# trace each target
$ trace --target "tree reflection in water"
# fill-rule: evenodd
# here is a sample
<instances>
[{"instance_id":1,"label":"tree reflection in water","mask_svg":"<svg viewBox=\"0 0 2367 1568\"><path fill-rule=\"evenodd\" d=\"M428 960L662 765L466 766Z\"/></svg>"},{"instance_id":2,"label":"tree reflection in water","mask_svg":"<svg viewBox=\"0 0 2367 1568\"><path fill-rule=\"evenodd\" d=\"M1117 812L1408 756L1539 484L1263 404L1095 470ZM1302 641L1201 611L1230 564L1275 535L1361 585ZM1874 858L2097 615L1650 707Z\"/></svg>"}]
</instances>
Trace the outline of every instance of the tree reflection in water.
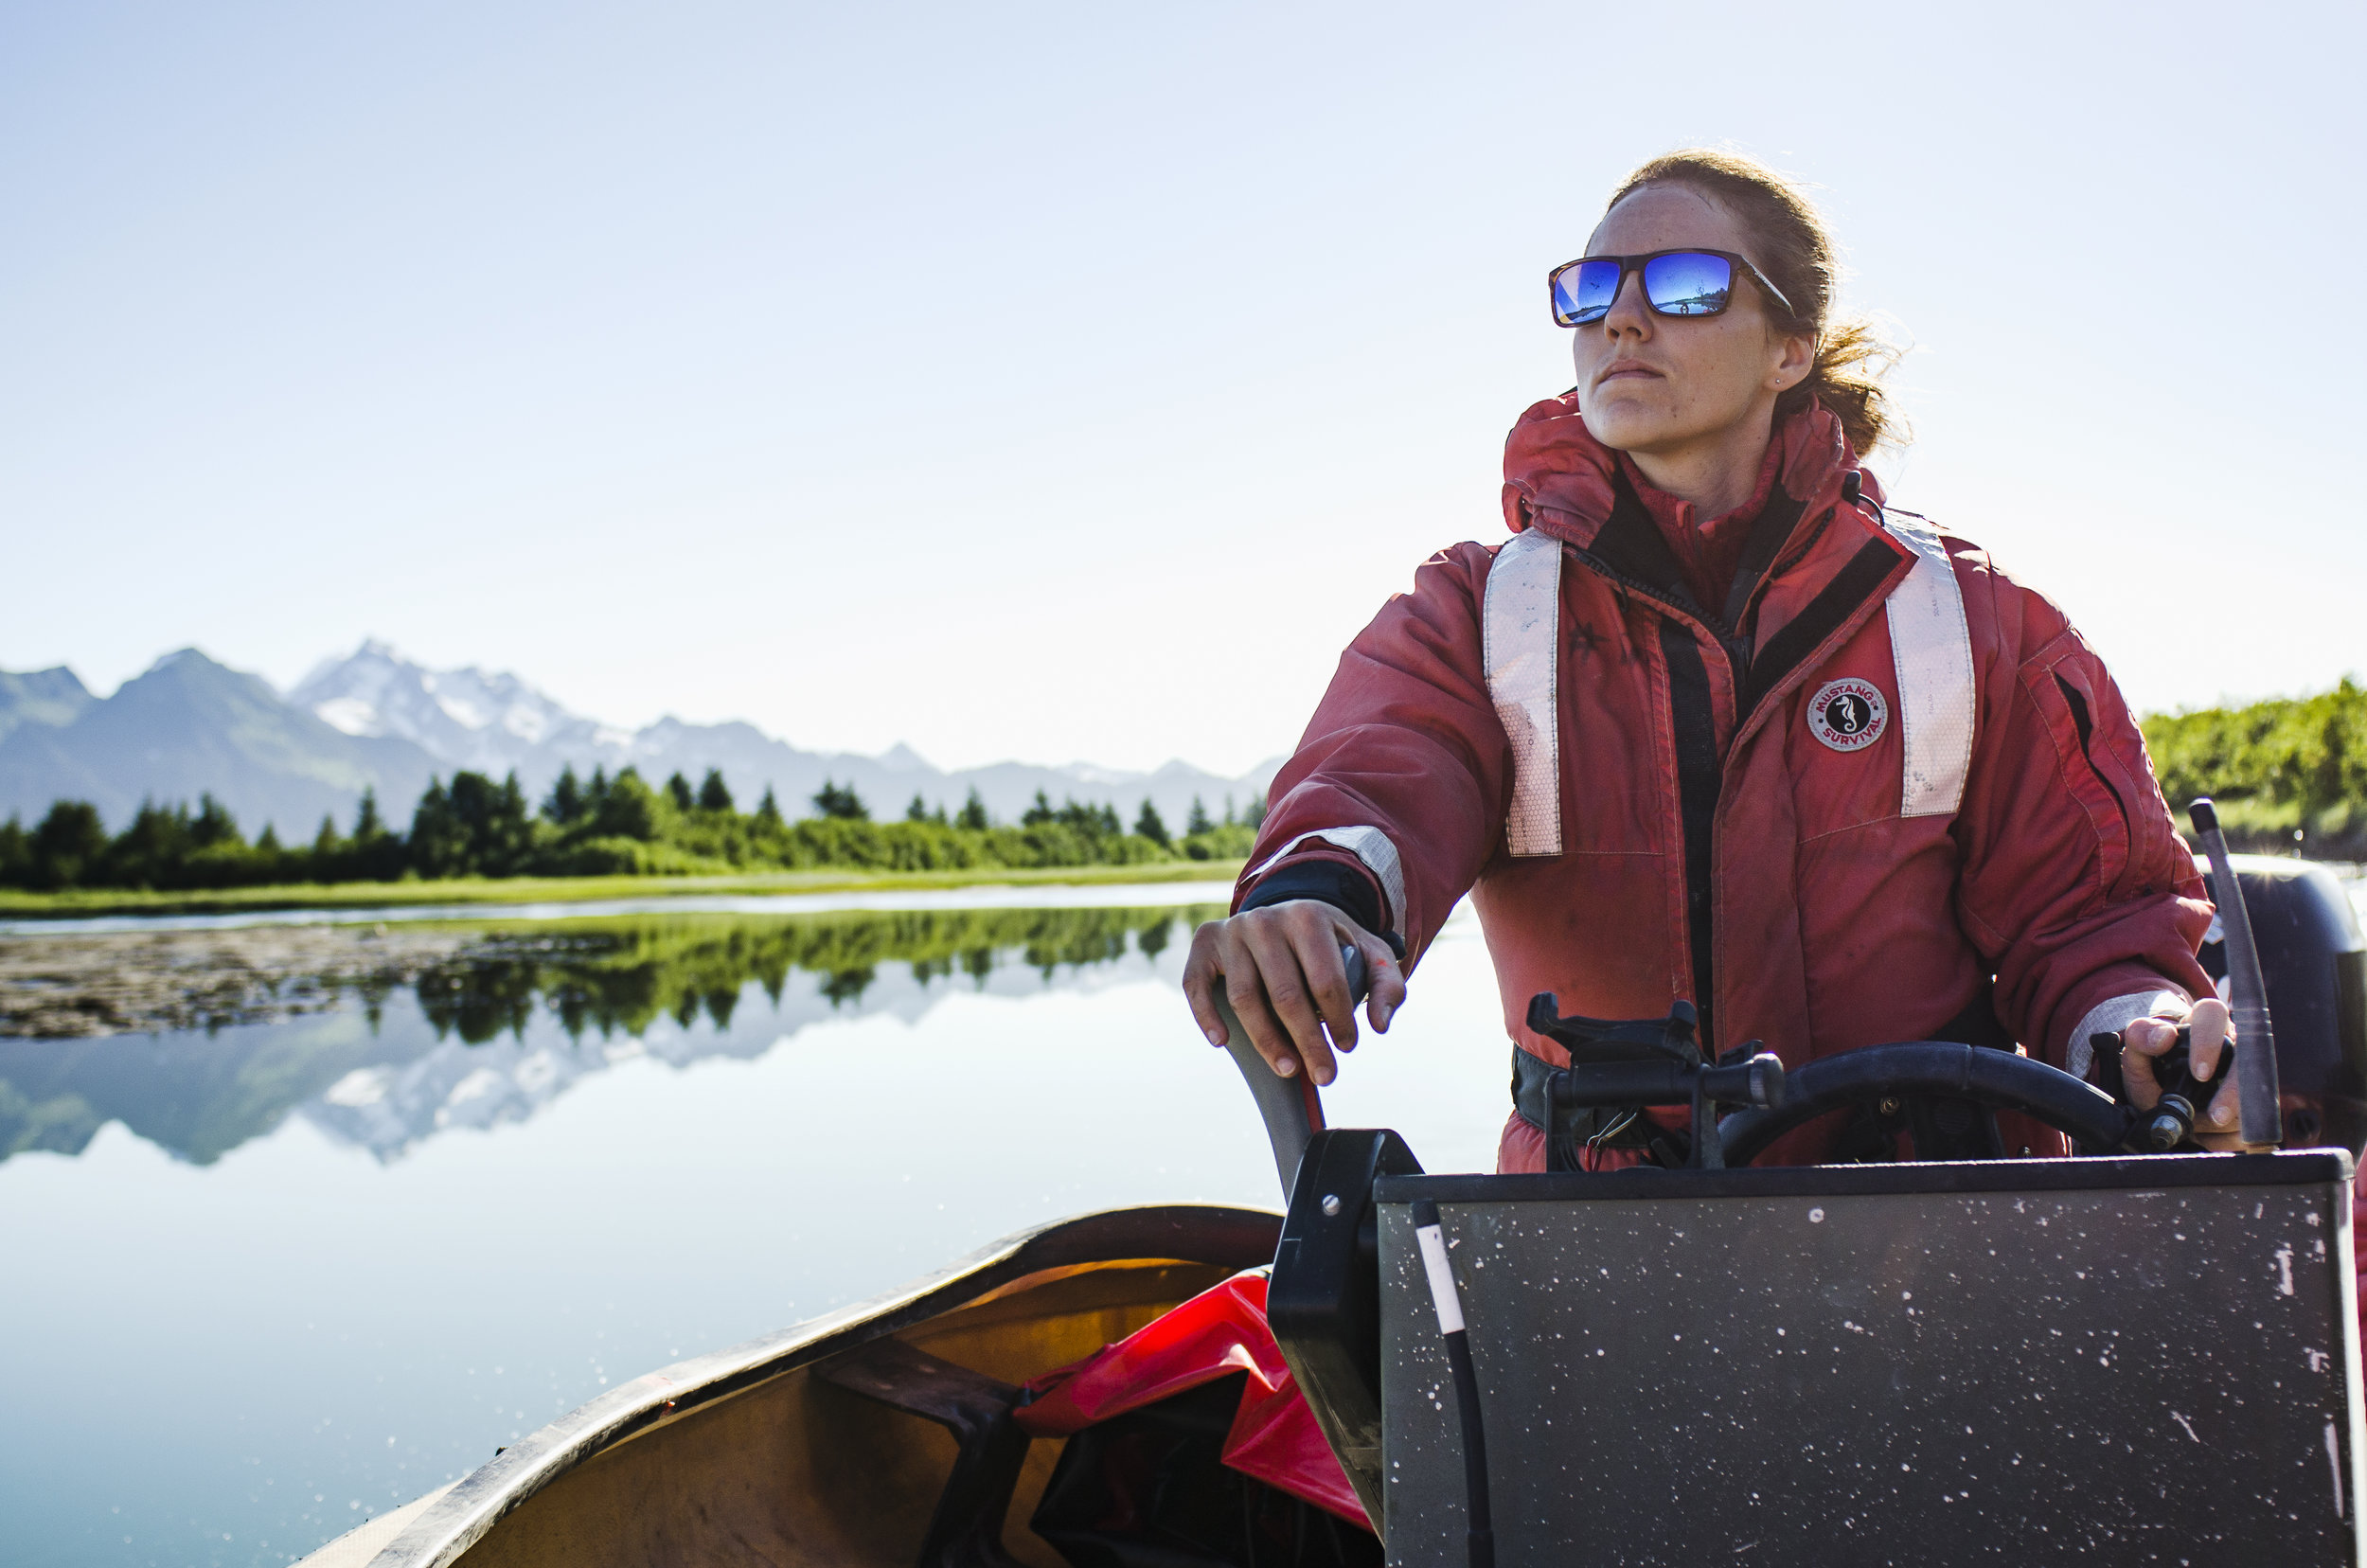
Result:
<instances>
[{"instance_id":1,"label":"tree reflection in water","mask_svg":"<svg viewBox=\"0 0 2367 1568\"><path fill-rule=\"evenodd\" d=\"M997 966L1015 957L1051 984L1061 970L1113 964L1132 950L1153 958L1166 948L1174 922L1210 918L1211 908L998 909L841 914L789 918L647 917L568 923L564 929L499 934L422 975L417 988L421 1008L439 1033L475 1045L525 1030L539 1006L548 1007L571 1039L640 1035L662 1015L688 1029L703 1012L720 1028L728 1028L744 987L754 981L777 1007L793 971L822 976L819 991L836 1007L859 1004L885 962L901 962L921 984L962 973L982 989Z\"/></svg>"},{"instance_id":2,"label":"tree reflection in water","mask_svg":"<svg viewBox=\"0 0 2367 1568\"><path fill-rule=\"evenodd\" d=\"M583 1076L644 1051L682 1064L708 1055L761 1055L786 1031L829 1016L917 1003L943 986L1009 989L1023 965L1051 988L1117 963L1159 958L1182 931L1222 911L1206 905L1139 908L975 909L774 916L649 916L487 926L461 954L421 971L414 988L419 1013L395 1026L400 986L346 985L343 1013L202 1032L78 1040L0 1040L0 1159L33 1149L76 1154L110 1119L200 1165L266 1132L297 1109L337 1139L364 1144L386 1159L438 1131L528 1116ZM732 1029L753 1011L752 984L768 999L764 1027ZM900 965L912 983L881 987L885 967Z\"/></svg>"}]
</instances>

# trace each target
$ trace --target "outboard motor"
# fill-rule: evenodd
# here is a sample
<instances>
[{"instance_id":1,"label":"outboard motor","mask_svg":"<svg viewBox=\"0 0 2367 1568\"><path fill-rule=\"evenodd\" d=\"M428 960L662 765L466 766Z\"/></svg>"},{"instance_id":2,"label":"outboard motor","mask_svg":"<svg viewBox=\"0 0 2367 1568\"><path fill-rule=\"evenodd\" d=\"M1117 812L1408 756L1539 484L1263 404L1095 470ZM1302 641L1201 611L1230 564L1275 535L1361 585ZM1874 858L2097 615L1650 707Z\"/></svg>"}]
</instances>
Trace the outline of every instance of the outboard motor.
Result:
<instances>
[{"instance_id":1,"label":"outboard motor","mask_svg":"<svg viewBox=\"0 0 2367 1568\"><path fill-rule=\"evenodd\" d=\"M2260 955L2274 1028L2286 1148L2341 1147L2358 1159L2367 1149L2367 942L2342 883L2323 865L2298 860L2247 854L2234 858ZM2198 956L2215 981L2225 981L2228 953L2216 920ZM2207 878L2207 863L2197 864Z\"/></svg>"}]
</instances>

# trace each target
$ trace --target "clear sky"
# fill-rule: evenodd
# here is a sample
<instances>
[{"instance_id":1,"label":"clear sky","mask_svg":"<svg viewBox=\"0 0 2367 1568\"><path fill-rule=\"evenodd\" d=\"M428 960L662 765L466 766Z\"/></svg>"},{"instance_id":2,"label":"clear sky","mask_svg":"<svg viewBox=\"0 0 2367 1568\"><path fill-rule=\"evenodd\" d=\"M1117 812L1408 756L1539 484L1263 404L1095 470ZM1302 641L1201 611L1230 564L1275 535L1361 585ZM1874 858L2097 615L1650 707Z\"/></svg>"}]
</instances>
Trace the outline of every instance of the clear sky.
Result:
<instances>
[{"instance_id":1,"label":"clear sky","mask_svg":"<svg viewBox=\"0 0 2367 1568\"><path fill-rule=\"evenodd\" d=\"M1876 462L1899 504L1931 514L2064 604L2147 707L2305 689L2366 668L2367 508L2357 474L2367 371L2361 274L2367 7L2131 5L955 6L12 3L0 18L0 668L69 664L100 691L187 643L283 684L373 634L429 663L507 668L608 720L747 718L804 746L875 751L902 739L947 766L1006 757L1239 768L1290 747L1344 642L1439 544L1498 537L1501 440L1521 408L1569 384L1566 336L1546 318L1543 272L1577 253L1623 170L1670 145L1729 142L1816 181L1850 254L1852 302L1887 313L1918 347L1898 377L1919 441Z\"/></svg>"}]
</instances>

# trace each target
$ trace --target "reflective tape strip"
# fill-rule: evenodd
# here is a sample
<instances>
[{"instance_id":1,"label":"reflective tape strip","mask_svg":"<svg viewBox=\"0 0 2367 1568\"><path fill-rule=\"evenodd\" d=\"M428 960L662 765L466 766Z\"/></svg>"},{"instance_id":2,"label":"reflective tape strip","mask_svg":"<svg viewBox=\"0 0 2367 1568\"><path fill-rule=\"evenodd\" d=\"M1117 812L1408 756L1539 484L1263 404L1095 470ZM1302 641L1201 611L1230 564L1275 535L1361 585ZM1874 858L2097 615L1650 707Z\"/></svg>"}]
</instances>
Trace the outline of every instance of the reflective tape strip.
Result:
<instances>
[{"instance_id":1,"label":"reflective tape strip","mask_svg":"<svg viewBox=\"0 0 2367 1568\"><path fill-rule=\"evenodd\" d=\"M1388 903L1387 917L1392 931L1402 936L1405 918L1405 884L1400 859L1393 843L1381 829L1371 825L1311 830L1295 836L1251 872L1252 878L1260 877L1309 840L1318 839L1354 854L1379 884Z\"/></svg>"},{"instance_id":2,"label":"reflective tape strip","mask_svg":"<svg viewBox=\"0 0 2367 1568\"><path fill-rule=\"evenodd\" d=\"M1466 1325L1440 1225L1417 1226L1416 1236L1442 1335L1465 1332Z\"/></svg>"},{"instance_id":3,"label":"reflective tape strip","mask_svg":"<svg viewBox=\"0 0 2367 1568\"><path fill-rule=\"evenodd\" d=\"M1557 676L1558 658L1559 585L1563 551L1558 542L1534 529L1518 534L1499 549L1488 575L1484 606L1484 666L1489 695L1510 744L1513 774L1512 799L1506 821L1507 851L1517 857L1558 855L1562 850L1557 747Z\"/></svg>"},{"instance_id":4,"label":"reflective tape strip","mask_svg":"<svg viewBox=\"0 0 2367 1568\"><path fill-rule=\"evenodd\" d=\"M1894 652L1904 757L1901 803L1902 816L1949 815L1959 809L1965 788L1974 736L1976 705L1975 675L1961 588L1937 533L1917 520L1889 513L1884 526L1893 536L1916 553L1915 564L1885 602Z\"/></svg>"}]
</instances>

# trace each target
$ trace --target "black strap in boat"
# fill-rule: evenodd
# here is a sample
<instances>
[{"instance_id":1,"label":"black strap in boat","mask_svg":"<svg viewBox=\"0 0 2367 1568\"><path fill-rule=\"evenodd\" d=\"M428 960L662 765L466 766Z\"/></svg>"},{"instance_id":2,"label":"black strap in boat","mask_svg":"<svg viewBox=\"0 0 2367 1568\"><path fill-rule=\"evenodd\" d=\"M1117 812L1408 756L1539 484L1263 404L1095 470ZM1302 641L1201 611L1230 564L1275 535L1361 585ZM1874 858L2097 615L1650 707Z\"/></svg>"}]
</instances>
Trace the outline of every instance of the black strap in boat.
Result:
<instances>
[{"instance_id":1,"label":"black strap in boat","mask_svg":"<svg viewBox=\"0 0 2367 1568\"><path fill-rule=\"evenodd\" d=\"M1663 1127L1640 1113L1619 1126L1624 1112L1615 1108L1583 1108L1548 1117L1552 1078L1560 1070L1515 1045L1511 1092L1516 1112L1524 1122L1544 1133L1551 1119L1554 1136L1563 1147L1558 1150L1548 1148L1546 1169L1576 1169L1575 1149L1598 1140L1601 1147L1645 1149L1671 1167L1682 1165L1690 1149L1688 1136ZM1614 1128L1609 1136L1597 1137L1607 1125Z\"/></svg>"}]
</instances>

